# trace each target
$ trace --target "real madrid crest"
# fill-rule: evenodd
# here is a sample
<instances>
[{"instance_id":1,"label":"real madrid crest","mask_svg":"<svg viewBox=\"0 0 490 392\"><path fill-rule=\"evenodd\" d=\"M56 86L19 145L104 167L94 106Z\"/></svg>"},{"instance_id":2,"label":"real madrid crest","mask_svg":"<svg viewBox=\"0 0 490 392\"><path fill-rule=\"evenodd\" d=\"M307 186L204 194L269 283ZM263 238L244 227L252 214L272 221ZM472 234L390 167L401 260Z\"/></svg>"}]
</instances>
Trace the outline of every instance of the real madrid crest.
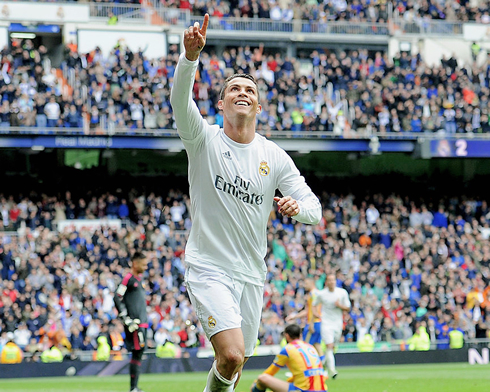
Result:
<instances>
[{"instance_id":1,"label":"real madrid crest","mask_svg":"<svg viewBox=\"0 0 490 392\"><path fill-rule=\"evenodd\" d=\"M269 166L268 166L266 161L262 161L261 163L260 161L259 171L260 175L265 176L267 176L269 174L270 170Z\"/></svg>"},{"instance_id":2,"label":"real madrid crest","mask_svg":"<svg viewBox=\"0 0 490 392\"><path fill-rule=\"evenodd\" d=\"M1 12L4 17L7 18L9 17L10 13L9 7L6 5L5 4L2 8Z\"/></svg>"},{"instance_id":3,"label":"real madrid crest","mask_svg":"<svg viewBox=\"0 0 490 392\"><path fill-rule=\"evenodd\" d=\"M63 7L60 6L57 11L57 15L60 19L64 19L65 15L64 16L64 11Z\"/></svg>"},{"instance_id":4,"label":"real madrid crest","mask_svg":"<svg viewBox=\"0 0 490 392\"><path fill-rule=\"evenodd\" d=\"M214 328L216 325L216 320L211 316L209 316L208 319L208 324L209 328Z\"/></svg>"}]
</instances>

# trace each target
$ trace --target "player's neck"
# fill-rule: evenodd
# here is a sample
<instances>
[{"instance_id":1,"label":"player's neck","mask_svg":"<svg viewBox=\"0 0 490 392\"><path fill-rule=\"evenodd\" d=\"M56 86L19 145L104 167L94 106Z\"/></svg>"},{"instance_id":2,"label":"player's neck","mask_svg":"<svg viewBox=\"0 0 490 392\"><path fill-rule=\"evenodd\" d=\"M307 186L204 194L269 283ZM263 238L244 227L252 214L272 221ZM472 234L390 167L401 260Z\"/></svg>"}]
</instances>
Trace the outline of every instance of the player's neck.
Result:
<instances>
[{"instance_id":1,"label":"player's neck","mask_svg":"<svg viewBox=\"0 0 490 392\"><path fill-rule=\"evenodd\" d=\"M240 122L238 121L234 123L224 120L224 124L223 126L224 132L229 138L235 142L242 144L249 144L254 140L255 136L255 123Z\"/></svg>"}]
</instances>

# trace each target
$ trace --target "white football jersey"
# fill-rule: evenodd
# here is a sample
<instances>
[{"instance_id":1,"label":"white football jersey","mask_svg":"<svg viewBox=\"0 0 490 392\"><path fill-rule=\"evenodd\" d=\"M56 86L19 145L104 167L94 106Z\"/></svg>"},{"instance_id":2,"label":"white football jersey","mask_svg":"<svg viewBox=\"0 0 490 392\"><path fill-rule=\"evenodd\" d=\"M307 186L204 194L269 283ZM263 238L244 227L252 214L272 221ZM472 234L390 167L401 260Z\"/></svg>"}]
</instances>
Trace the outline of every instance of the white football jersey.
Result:
<instances>
[{"instance_id":1,"label":"white football jersey","mask_svg":"<svg viewBox=\"0 0 490 392\"><path fill-rule=\"evenodd\" d=\"M314 306L321 304L321 319L322 325L326 325L335 328L342 328L343 320L343 311L334 304L338 301L342 305L350 308L350 302L347 291L342 288L336 287L332 292L327 288L320 290L317 294L314 300Z\"/></svg>"},{"instance_id":2,"label":"white football jersey","mask_svg":"<svg viewBox=\"0 0 490 392\"><path fill-rule=\"evenodd\" d=\"M264 284L266 269L264 259L267 248L266 238L267 222L271 211L276 188L284 195L289 195L297 200L301 211L294 219L304 223L317 223L321 218L321 206L318 199L307 185L287 153L271 141L258 134L250 144L241 144L231 140L218 125L211 126L204 120L192 98L192 92L198 61L188 61L182 53L176 68L171 96L171 102L179 134L187 151L189 166L188 172L190 188L192 226L185 252L185 262L218 267L235 278L255 284Z\"/></svg>"}]
</instances>

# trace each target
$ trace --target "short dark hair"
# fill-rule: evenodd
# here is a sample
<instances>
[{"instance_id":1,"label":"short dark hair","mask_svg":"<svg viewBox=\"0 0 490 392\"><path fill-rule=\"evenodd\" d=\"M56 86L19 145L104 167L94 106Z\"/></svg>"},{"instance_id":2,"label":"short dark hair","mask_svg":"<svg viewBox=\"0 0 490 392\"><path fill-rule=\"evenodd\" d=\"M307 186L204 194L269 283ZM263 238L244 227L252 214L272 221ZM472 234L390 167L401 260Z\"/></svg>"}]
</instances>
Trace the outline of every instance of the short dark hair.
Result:
<instances>
[{"instance_id":1,"label":"short dark hair","mask_svg":"<svg viewBox=\"0 0 490 392\"><path fill-rule=\"evenodd\" d=\"M131 260L132 261L145 259L146 257L146 255L140 251L134 251L136 252L132 255Z\"/></svg>"},{"instance_id":2,"label":"short dark hair","mask_svg":"<svg viewBox=\"0 0 490 392\"><path fill-rule=\"evenodd\" d=\"M258 89L258 85L256 80L252 75L248 74L233 74L226 79L221 89L220 94L220 100L224 100L225 91L229 84L232 80L240 77L248 79L252 81L255 85L257 89L257 94L259 94Z\"/></svg>"},{"instance_id":3,"label":"short dark hair","mask_svg":"<svg viewBox=\"0 0 490 392\"><path fill-rule=\"evenodd\" d=\"M301 328L299 325L295 324L291 324L285 327L284 333L288 334L292 340L300 338L301 334Z\"/></svg>"}]
</instances>

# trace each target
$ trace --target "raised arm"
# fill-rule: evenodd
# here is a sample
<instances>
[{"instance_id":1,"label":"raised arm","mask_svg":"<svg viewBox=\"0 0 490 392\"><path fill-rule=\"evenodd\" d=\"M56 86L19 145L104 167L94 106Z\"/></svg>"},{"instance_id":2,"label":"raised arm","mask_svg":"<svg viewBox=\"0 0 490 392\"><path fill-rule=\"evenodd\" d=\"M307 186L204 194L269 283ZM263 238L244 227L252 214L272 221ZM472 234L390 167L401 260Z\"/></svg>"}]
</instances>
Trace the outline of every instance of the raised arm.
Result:
<instances>
[{"instance_id":1,"label":"raised arm","mask_svg":"<svg viewBox=\"0 0 490 392\"><path fill-rule=\"evenodd\" d=\"M186 141L193 141L202 134L202 130L205 126L205 121L202 117L196 104L192 98L192 94L196 71L197 71L199 54L205 46L207 28L209 21L209 15L205 14L202 29L198 22L184 31L184 36L183 40L185 51L180 57L175 71L172 89L171 90L170 101L179 134L185 144ZM185 145L188 150L189 145Z\"/></svg>"}]
</instances>

